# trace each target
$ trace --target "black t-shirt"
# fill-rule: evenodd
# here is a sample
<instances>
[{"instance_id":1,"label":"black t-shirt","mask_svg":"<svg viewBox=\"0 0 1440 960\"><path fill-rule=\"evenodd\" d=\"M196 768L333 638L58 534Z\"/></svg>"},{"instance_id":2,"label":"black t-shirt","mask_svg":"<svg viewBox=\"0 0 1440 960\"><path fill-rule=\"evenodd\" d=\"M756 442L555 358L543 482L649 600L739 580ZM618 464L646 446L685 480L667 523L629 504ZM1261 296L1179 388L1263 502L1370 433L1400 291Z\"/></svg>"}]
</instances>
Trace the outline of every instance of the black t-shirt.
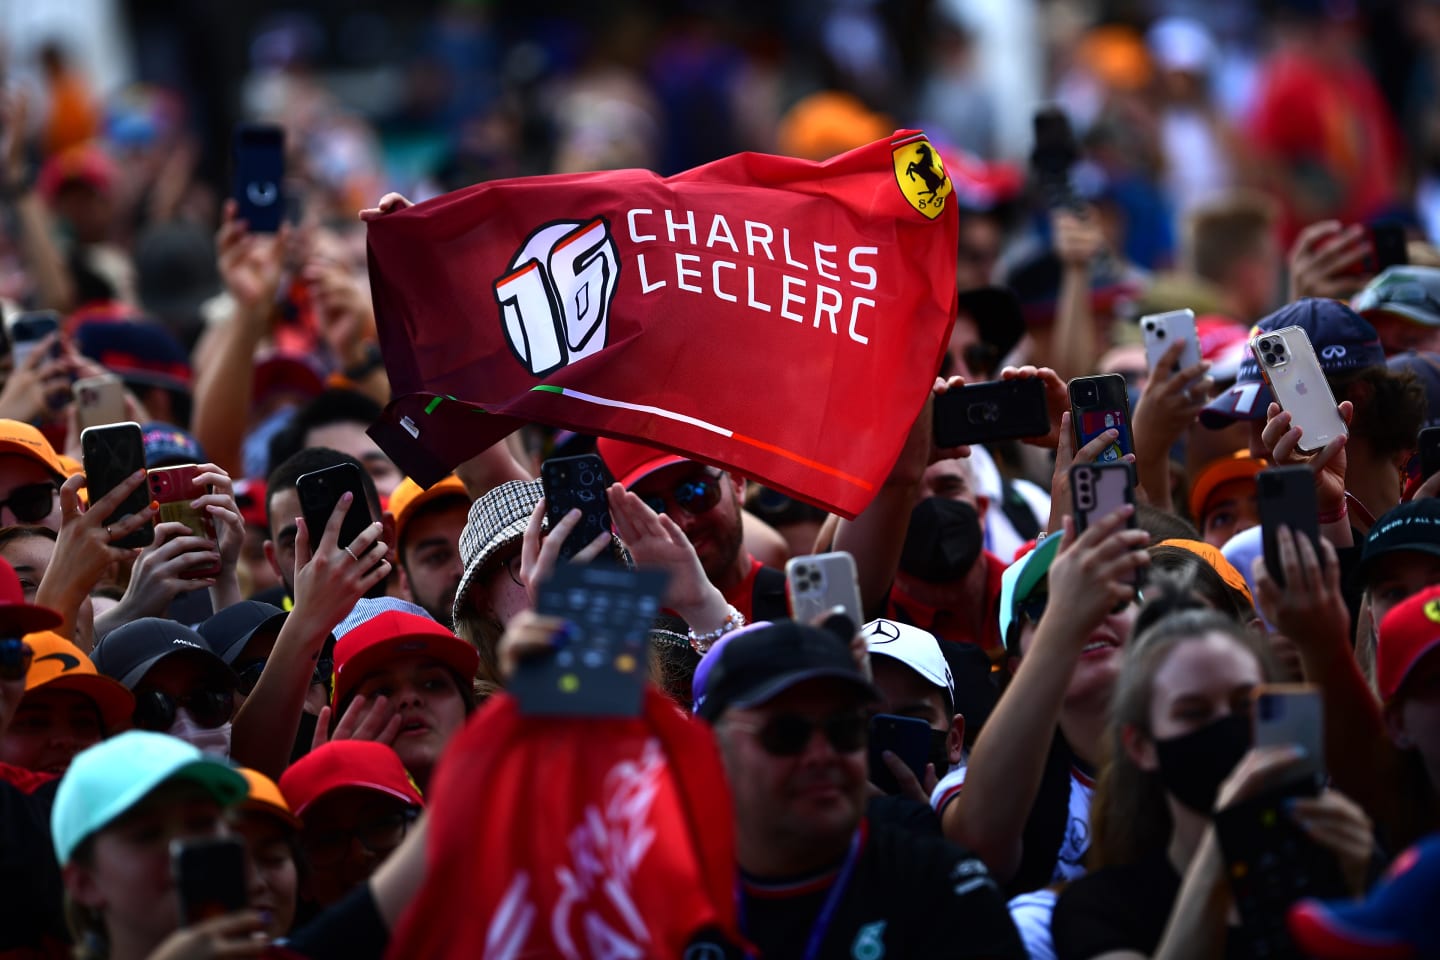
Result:
<instances>
[{"instance_id":1,"label":"black t-shirt","mask_svg":"<svg viewBox=\"0 0 1440 960\"><path fill-rule=\"evenodd\" d=\"M1057 960L1088 960L1112 951L1132 951L1152 957L1161 941L1181 886L1181 876L1177 874L1164 851L1159 851L1136 864L1103 867L1073 882L1061 892L1054 911L1051 930ZM1226 957L1239 959L1245 955L1236 936L1227 937Z\"/></svg>"},{"instance_id":2,"label":"black t-shirt","mask_svg":"<svg viewBox=\"0 0 1440 960\"><path fill-rule=\"evenodd\" d=\"M981 861L963 849L944 840L924 837L890 825L862 826L862 845L852 873L835 908L818 955L825 958L882 958L886 960L960 958L1026 958L1025 950L1011 921L1004 898ZM803 881L782 886L745 883L742 898L742 920L746 936L758 949L761 960L798 960L803 957L813 928L837 878L832 872L809 883Z\"/></svg>"},{"instance_id":3,"label":"black t-shirt","mask_svg":"<svg viewBox=\"0 0 1440 960\"><path fill-rule=\"evenodd\" d=\"M45 780L13 767L0 764L0 892L0 952L28 949L40 950L68 942L69 936L62 909L62 883L51 840L50 813L59 779Z\"/></svg>"}]
</instances>

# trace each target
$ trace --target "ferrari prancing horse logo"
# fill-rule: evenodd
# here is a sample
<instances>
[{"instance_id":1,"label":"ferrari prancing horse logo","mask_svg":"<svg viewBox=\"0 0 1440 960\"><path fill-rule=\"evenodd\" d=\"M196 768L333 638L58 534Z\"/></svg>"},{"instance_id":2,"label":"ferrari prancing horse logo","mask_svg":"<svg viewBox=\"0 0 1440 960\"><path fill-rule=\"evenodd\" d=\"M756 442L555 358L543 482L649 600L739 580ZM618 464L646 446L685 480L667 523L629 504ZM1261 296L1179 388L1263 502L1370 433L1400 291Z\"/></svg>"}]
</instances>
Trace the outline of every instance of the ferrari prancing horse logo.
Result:
<instances>
[{"instance_id":1,"label":"ferrari prancing horse logo","mask_svg":"<svg viewBox=\"0 0 1440 960\"><path fill-rule=\"evenodd\" d=\"M922 134L895 145L892 152L896 179L902 193L912 206L929 219L934 220L944 211L946 199L954 190L939 154Z\"/></svg>"}]
</instances>

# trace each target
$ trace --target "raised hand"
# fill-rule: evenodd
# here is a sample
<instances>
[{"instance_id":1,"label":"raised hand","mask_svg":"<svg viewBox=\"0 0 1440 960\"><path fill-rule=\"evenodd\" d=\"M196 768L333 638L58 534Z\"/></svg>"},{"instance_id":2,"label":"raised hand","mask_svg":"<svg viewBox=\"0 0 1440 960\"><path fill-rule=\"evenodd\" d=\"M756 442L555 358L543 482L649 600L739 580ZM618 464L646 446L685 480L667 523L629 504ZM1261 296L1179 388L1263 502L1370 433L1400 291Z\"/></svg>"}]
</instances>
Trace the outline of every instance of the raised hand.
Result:
<instances>
[{"instance_id":1,"label":"raised hand","mask_svg":"<svg viewBox=\"0 0 1440 960\"><path fill-rule=\"evenodd\" d=\"M1288 254L1291 301L1309 297L1348 299L1361 289L1369 278L1353 271L1372 250L1364 225L1357 224L1344 227L1337 221L1329 220L1310 224L1298 234Z\"/></svg>"},{"instance_id":2,"label":"raised hand","mask_svg":"<svg viewBox=\"0 0 1440 960\"><path fill-rule=\"evenodd\" d=\"M289 236L289 225L283 225L275 235L251 234L245 221L237 218L237 204L232 198L224 204L222 223L216 238L218 268L225 287L242 310L252 315L268 318L284 273L285 251Z\"/></svg>"},{"instance_id":3,"label":"raised hand","mask_svg":"<svg viewBox=\"0 0 1440 960\"><path fill-rule=\"evenodd\" d=\"M660 567L670 573L664 604L678 614L698 633L705 633L723 626L728 613L728 605L719 590L710 582L690 541L668 515L656 513L635 494L616 483L606 491L616 532L629 551L637 566Z\"/></svg>"},{"instance_id":4,"label":"raised hand","mask_svg":"<svg viewBox=\"0 0 1440 960\"><path fill-rule=\"evenodd\" d=\"M351 739L375 741L392 746L403 722L400 714L385 695L377 696L373 701L362 695L356 695L350 702L335 729L332 733L329 726L334 712L330 706L322 707L318 716L311 746L312 751L330 741Z\"/></svg>"},{"instance_id":5,"label":"raised hand","mask_svg":"<svg viewBox=\"0 0 1440 960\"><path fill-rule=\"evenodd\" d=\"M339 532L354 495L348 492L342 494L313 550L308 529L303 518L296 518L297 530L295 545L295 607L292 616L304 616L314 626L329 633L352 610L356 602L390 573L391 565L386 556L390 547L380 538L383 526L378 521L371 523L345 548L338 545Z\"/></svg>"},{"instance_id":6,"label":"raised hand","mask_svg":"<svg viewBox=\"0 0 1440 960\"><path fill-rule=\"evenodd\" d=\"M1051 430L1045 435L1025 439L1024 442L1037 446L1056 449L1063 435L1068 435L1068 428L1062 425L1062 420L1070 411L1068 388L1065 382L1052 368L1028 366L1006 367L1000 373L1000 380L1039 378L1044 385L1046 400L1050 416Z\"/></svg>"}]
</instances>

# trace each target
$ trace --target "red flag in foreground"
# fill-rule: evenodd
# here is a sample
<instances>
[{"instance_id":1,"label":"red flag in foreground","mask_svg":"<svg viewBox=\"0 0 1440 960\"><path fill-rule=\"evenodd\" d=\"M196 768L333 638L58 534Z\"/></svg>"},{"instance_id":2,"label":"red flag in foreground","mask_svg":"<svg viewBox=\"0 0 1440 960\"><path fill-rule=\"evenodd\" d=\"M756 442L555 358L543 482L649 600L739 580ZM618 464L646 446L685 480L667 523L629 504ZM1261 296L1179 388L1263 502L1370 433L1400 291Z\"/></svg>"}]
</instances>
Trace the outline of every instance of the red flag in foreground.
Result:
<instances>
[{"instance_id":1,"label":"red flag in foreground","mask_svg":"<svg viewBox=\"0 0 1440 960\"><path fill-rule=\"evenodd\" d=\"M723 955L697 944L738 943L733 822L723 767L710 732L651 687L642 717L619 719L550 719L521 717L512 697L494 696L447 748L427 798L426 873L424 883L392 934L389 957L588 960Z\"/></svg>"},{"instance_id":2,"label":"red flag in foreground","mask_svg":"<svg viewBox=\"0 0 1440 960\"><path fill-rule=\"evenodd\" d=\"M923 133L903 132L821 163L756 154L736 155L666 179L637 170L518 179L471 187L372 221L369 230L370 273L383 354L396 398L372 434L406 472L427 484L527 420L644 442L728 468L850 517L864 508L884 480L934 379L954 315L958 227L948 174Z\"/></svg>"}]
</instances>

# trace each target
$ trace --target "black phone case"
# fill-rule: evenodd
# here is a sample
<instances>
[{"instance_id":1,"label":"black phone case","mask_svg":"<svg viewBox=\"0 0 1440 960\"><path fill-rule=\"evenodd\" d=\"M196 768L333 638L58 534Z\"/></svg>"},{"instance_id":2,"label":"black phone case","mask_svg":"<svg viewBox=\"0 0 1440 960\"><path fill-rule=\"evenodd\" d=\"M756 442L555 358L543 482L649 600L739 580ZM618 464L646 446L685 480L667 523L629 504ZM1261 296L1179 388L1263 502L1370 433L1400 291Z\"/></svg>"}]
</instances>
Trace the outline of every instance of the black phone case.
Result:
<instances>
[{"instance_id":1,"label":"black phone case","mask_svg":"<svg viewBox=\"0 0 1440 960\"><path fill-rule=\"evenodd\" d=\"M560 559L568 560L603 533L611 533L612 523L606 491L612 481L599 455L589 454L578 456L545 460L541 466L541 478L546 500L549 529L553 530L571 509L579 509L583 513L580 522L561 546Z\"/></svg>"},{"instance_id":2,"label":"black phone case","mask_svg":"<svg viewBox=\"0 0 1440 960\"><path fill-rule=\"evenodd\" d=\"M1279 585L1284 586L1277 536L1278 526L1285 525L1297 533L1303 533L1309 537L1319 556L1318 508L1314 489L1314 475L1306 466L1286 466L1266 469L1257 474L1258 505L1262 529L1262 546L1267 571Z\"/></svg>"},{"instance_id":3,"label":"black phone case","mask_svg":"<svg viewBox=\"0 0 1440 960\"><path fill-rule=\"evenodd\" d=\"M89 503L93 504L107 495L145 464L143 435L138 423L125 423L88 429L82 433L82 455ZM103 523L106 527L145 509L151 500L148 482L142 482ZM129 548L149 546L154 540L153 520L123 538L114 541L114 545Z\"/></svg>"},{"instance_id":4,"label":"black phone case","mask_svg":"<svg viewBox=\"0 0 1440 960\"><path fill-rule=\"evenodd\" d=\"M930 726L922 720L886 714L880 714L871 718L869 726L869 780L888 795L900 793L900 787L894 775L884 761L883 753L888 750L905 762L923 787L925 768L929 760Z\"/></svg>"},{"instance_id":5,"label":"black phone case","mask_svg":"<svg viewBox=\"0 0 1440 960\"><path fill-rule=\"evenodd\" d=\"M249 231L257 233L273 233L279 230L286 208L283 185L284 173L284 137L281 128L258 125L243 125L236 128L232 144L234 169L233 195L237 203L237 216L247 222Z\"/></svg>"},{"instance_id":6,"label":"black phone case","mask_svg":"<svg viewBox=\"0 0 1440 960\"><path fill-rule=\"evenodd\" d=\"M1392 266L1409 264L1405 227L1397 223L1380 223L1372 226L1369 231L1372 253L1371 273L1379 273Z\"/></svg>"},{"instance_id":7,"label":"black phone case","mask_svg":"<svg viewBox=\"0 0 1440 960\"><path fill-rule=\"evenodd\" d=\"M1047 435L1051 427L1043 382L1036 377L1012 380L978 383L951 390L935 398L933 416L933 434L936 445L942 448Z\"/></svg>"},{"instance_id":8,"label":"black phone case","mask_svg":"<svg viewBox=\"0 0 1440 960\"><path fill-rule=\"evenodd\" d=\"M1440 426L1423 428L1418 434L1417 445L1420 462L1420 468L1422 480L1428 478L1440 470Z\"/></svg>"},{"instance_id":9,"label":"black phone case","mask_svg":"<svg viewBox=\"0 0 1440 960\"><path fill-rule=\"evenodd\" d=\"M320 539L341 496L347 491L353 493L353 499L342 522L337 544L341 548L347 547L373 521L358 468L351 464L338 464L334 466L302 475L296 480L296 490L309 535L312 552L317 547Z\"/></svg>"},{"instance_id":10,"label":"black phone case","mask_svg":"<svg viewBox=\"0 0 1440 960\"><path fill-rule=\"evenodd\" d=\"M238 839L226 838L206 841L191 841L176 846L173 852L174 876L179 899L182 924L188 926L212 918L245 909L248 903L243 843Z\"/></svg>"},{"instance_id":11,"label":"black phone case","mask_svg":"<svg viewBox=\"0 0 1440 960\"><path fill-rule=\"evenodd\" d=\"M552 652L522 660L506 690L516 698L521 714L532 716L638 716L647 674L648 632L659 610L668 575L662 570L632 570L577 564L562 564L541 587L536 609L538 613L564 618L572 625L569 640Z\"/></svg>"},{"instance_id":12,"label":"black phone case","mask_svg":"<svg viewBox=\"0 0 1440 960\"><path fill-rule=\"evenodd\" d=\"M1067 387L1071 404L1072 428L1076 451L1108 429L1118 429L1119 435L1115 445L1101 454L1097 462L1111 462L1134 452L1131 429L1129 400L1124 377L1113 374L1074 378ZM1087 399L1083 396L1086 384L1094 384L1096 389L1094 397ZM1113 416L1107 418L1113 422L1106 422L1107 414L1118 414L1118 418Z\"/></svg>"}]
</instances>

